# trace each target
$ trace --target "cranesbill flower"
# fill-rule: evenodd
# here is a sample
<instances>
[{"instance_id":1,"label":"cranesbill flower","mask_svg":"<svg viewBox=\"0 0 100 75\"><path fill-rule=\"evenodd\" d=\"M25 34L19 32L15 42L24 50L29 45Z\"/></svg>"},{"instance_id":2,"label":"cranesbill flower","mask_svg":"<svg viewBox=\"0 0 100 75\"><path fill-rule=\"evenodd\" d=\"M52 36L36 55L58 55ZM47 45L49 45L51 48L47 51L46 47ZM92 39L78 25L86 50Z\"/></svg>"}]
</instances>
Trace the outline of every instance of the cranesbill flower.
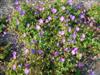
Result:
<instances>
[{"instance_id":1,"label":"cranesbill flower","mask_svg":"<svg viewBox=\"0 0 100 75\"><path fill-rule=\"evenodd\" d=\"M64 48L64 50L66 53L69 49L68 48Z\"/></svg>"},{"instance_id":2,"label":"cranesbill flower","mask_svg":"<svg viewBox=\"0 0 100 75\"><path fill-rule=\"evenodd\" d=\"M65 16L61 16L60 19L61 22L63 22L65 18L63 17Z\"/></svg>"},{"instance_id":3,"label":"cranesbill flower","mask_svg":"<svg viewBox=\"0 0 100 75\"><path fill-rule=\"evenodd\" d=\"M71 51L72 55L73 55L77 54L78 50L78 48L75 48Z\"/></svg>"},{"instance_id":4,"label":"cranesbill flower","mask_svg":"<svg viewBox=\"0 0 100 75\"><path fill-rule=\"evenodd\" d=\"M25 15L25 11L23 10L21 10L20 13L21 16L24 16Z\"/></svg>"},{"instance_id":5,"label":"cranesbill flower","mask_svg":"<svg viewBox=\"0 0 100 75\"><path fill-rule=\"evenodd\" d=\"M77 32L81 29L77 26L76 29Z\"/></svg>"},{"instance_id":6,"label":"cranesbill flower","mask_svg":"<svg viewBox=\"0 0 100 75\"><path fill-rule=\"evenodd\" d=\"M28 75L30 71L28 68L25 68L24 71L25 75Z\"/></svg>"},{"instance_id":7,"label":"cranesbill flower","mask_svg":"<svg viewBox=\"0 0 100 75\"><path fill-rule=\"evenodd\" d=\"M59 61L62 62L66 61L65 60L64 56L63 58L62 56Z\"/></svg>"},{"instance_id":8,"label":"cranesbill flower","mask_svg":"<svg viewBox=\"0 0 100 75\"><path fill-rule=\"evenodd\" d=\"M76 8L79 9L83 6L83 3L81 2L78 4L77 4Z\"/></svg>"},{"instance_id":9,"label":"cranesbill flower","mask_svg":"<svg viewBox=\"0 0 100 75\"><path fill-rule=\"evenodd\" d=\"M49 15L48 18L49 21L52 20L52 19Z\"/></svg>"},{"instance_id":10,"label":"cranesbill flower","mask_svg":"<svg viewBox=\"0 0 100 75\"><path fill-rule=\"evenodd\" d=\"M69 27L68 30L68 32L71 32L71 27Z\"/></svg>"},{"instance_id":11,"label":"cranesbill flower","mask_svg":"<svg viewBox=\"0 0 100 75\"><path fill-rule=\"evenodd\" d=\"M54 15L57 11L57 9L53 8L52 7L51 11Z\"/></svg>"},{"instance_id":12,"label":"cranesbill flower","mask_svg":"<svg viewBox=\"0 0 100 75\"><path fill-rule=\"evenodd\" d=\"M54 53L54 56L58 56L59 54L58 50L57 52L56 50Z\"/></svg>"},{"instance_id":13,"label":"cranesbill flower","mask_svg":"<svg viewBox=\"0 0 100 75\"><path fill-rule=\"evenodd\" d=\"M85 38L85 34L82 34L80 39L82 42Z\"/></svg>"},{"instance_id":14,"label":"cranesbill flower","mask_svg":"<svg viewBox=\"0 0 100 75\"><path fill-rule=\"evenodd\" d=\"M27 68L31 67L30 66L30 64L26 63L25 66Z\"/></svg>"},{"instance_id":15,"label":"cranesbill flower","mask_svg":"<svg viewBox=\"0 0 100 75\"><path fill-rule=\"evenodd\" d=\"M72 35L73 39L77 38L76 37L76 33L75 31Z\"/></svg>"},{"instance_id":16,"label":"cranesbill flower","mask_svg":"<svg viewBox=\"0 0 100 75\"><path fill-rule=\"evenodd\" d=\"M89 75L95 75L95 72L92 70L90 70L89 73Z\"/></svg>"},{"instance_id":17,"label":"cranesbill flower","mask_svg":"<svg viewBox=\"0 0 100 75\"><path fill-rule=\"evenodd\" d=\"M70 6L71 5L73 4L73 0L67 0L67 2Z\"/></svg>"},{"instance_id":18,"label":"cranesbill flower","mask_svg":"<svg viewBox=\"0 0 100 75\"><path fill-rule=\"evenodd\" d=\"M12 67L13 70L16 70L16 65L15 63Z\"/></svg>"},{"instance_id":19,"label":"cranesbill flower","mask_svg":"<svg viewBox=\"0 0 100 75\"><path fill-rule=\"evenodd\" d=\"M75 20L75 16L74 15L70 15L70 17L72 21Z\"/></svg>"},{"instance_id":20,"label":"cranesbill flower","mask_svg":"<svg viewBox=\"0 0 100 75\"><path fill-rule=\"evenodd\" d=\"M17 54L15 50L12 54L13 55L13 59L16 59L16 56Z\"/></svg>"},{"instance_id":21,"label":"cranesbill flower","mask_svg":"<svg viewBox=\"0 0 100 75\"><path fill-rule=\"evenodd\" d=\"M39 24L43 24L43 19L40 19L38 20Z\"/></svg>"},{"instance_id":22,"label":"cranesbill flower","mask_svg":"<svg viewBox=\"0 0 100 75\"><path fill-rule=\"evenodd\" d=\"M80 18L82 19L86 16L84 14L80 14Z\"/></svg>"},{"instance_id":23,"label":"cranesbill flower","mask_svg":"<svg viewBox=\"0 0 100 75\"><path fill-rule=\"evenodd\" d=\"M59 31L59 35L64 35L66 33L63 31Z\"/></svg>"},{"instance_id":24,"label":"cranesbill flower","mask_svg":"<svg viewBox=\"0 0 100 75\"><path fill-rule=\"evenodd\" d=\"M15 7L16 10L20 12L21 11L21 7L19 5Z\"/></svg>"},{"instance_id":25,"label":"cranesbill flower","mask_svg":"<svg viewBox=\"0 0 100 75\"><path fill-rule=\"evenodd\" d=\"M77 66L80 68L81 68L85 65L81 62L78 62Z\"/></svg>"},{"instance_id":26,"label":"cranesbill flower","mask_svg":"<svg viewBox=\"0 0 100 75\"><path fill-rule=\"evenodd\" d=\"M17 5L19 4L18 0L16 0L14 4Z\"/></svg>"},{"instance_id":27,"label":"cranesbill flower","mask_svg":"<svg viewBox=\"0 0 100 75\"><path fill-rule=\"evenodd\" d=\"M35 54L36 51L34 50L36 49L32 49L32 54Z\"/></svg>"},{"instance_id":28,"label":"cranesbill flower","mask_svg":"<svg viewBox=\"0 0 100 75\"><path fill-rule=\"evenodd\" d=\"M46 18L45 23L48 23L50 21L47 19Z\"/></svg>"},{"instance_id":29,"label":"cranesbill flower","mask_svg":"<svg viewBox=\"0 0 100 75\"><path fill-rule=\"evenodd\" d=\"M43 51L42 50L38 50L37 53L39 54L43 54Z\"/></svg>"},{"instance_id":30,"label":"cranesbill flower","mask_svg":"<svg viewBox=\"0 0 100 75\"><path fill-rule=\"evenodd\" d=\"M36 25L36 30L40 30L42 28L38 25Z\"/></svg>"}]
</instances>

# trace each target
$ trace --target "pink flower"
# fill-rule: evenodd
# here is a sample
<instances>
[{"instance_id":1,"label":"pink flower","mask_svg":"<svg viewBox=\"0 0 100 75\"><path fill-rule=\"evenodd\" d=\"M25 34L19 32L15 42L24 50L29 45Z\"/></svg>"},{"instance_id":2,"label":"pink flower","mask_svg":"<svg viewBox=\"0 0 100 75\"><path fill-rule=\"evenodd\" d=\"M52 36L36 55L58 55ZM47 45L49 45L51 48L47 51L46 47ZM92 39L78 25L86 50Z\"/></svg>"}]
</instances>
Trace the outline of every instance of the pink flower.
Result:
<instances>
[{"instance_id":1,"label":"pink flower","mask_svg":"<svg viewBox=\"0 0 100 75\"><path fill-rule=\"evenodd\" d=\"M63 22L65 18L63 17L65 16L61 16L60 19L61 22Z\"/></svg>"},{"instance_id":2,"label":"pink flower","mask_svg":"<svg viewBox=\"0 0 100 75\"><path fill-rule=\"evenodd\" d=\"M71 55L73 55L77 54L78 50L78 48L74 48L71 53L73 54Z\"/></svg>"},{"instance_id":3,"label":"pink flower","mask_svg":"<svg viewBox=\"0 0 100 75\"><path fill-rule=\"evenodd\" d=\"M80 68L81 68L85 65L81 62L78 62L77 66Z\"/></svg>"},{"instance_id":4,"label":"pink flower","mask_svg":"<svg viewBox=\"0 0 100 75\"><path fill-rule=\"evenodd\" d=\"M57 52L56 50L54 53L54 56L58 56L59 54L58 50Z\"/></svg>"},{"instance_id":5,"label":"pink flower","mask_svg":"<svg viewBox=\"0 0 100 75\"><path fill-rule=\"evenodd\" d=\"M75 16L74 15L70 15L70 17L72 21L75 20Z\"/></svg>"},{"instance_id":6,"label":"pink flower","mask_svg":"<svg viewBox=\"0 0 100 75\"><path fill-rule=\"evenodd\" d=\"M39 20L39 24L43 24L43 19L39 19L38 22Z\"/></svg>"},{"instance_id":7,"label":"pink flower","mask_svg":"<svg viewBox=\"0 0 100 75\"><path fill-rule=\"evenodd\" d=\"M16 0L15 3L15 5L18 5L19 4L18 0Z\"/></svg>"},{"instance_id":8,"label":"pink flower","mask_svg":"<svg viewBox=\"0 0 100 75\"><path fill-rule=\"evenodd\" d=\"M47 19L46 18L45 23L48 23L50 21Z\"/></svg>"},{"instance_id":9,"label":"pink flower","mask_svg":"<svg viewBox=\"0 0 100 75\"><path fill-rule=\"evenodd\" d=\"M52 19L49 15L48 18L49 21Z\"/></svg>"},{"instance_id":10,"label":"pink flower","mask_svg":"<svg viewBox=\"0 0 100 75\"><path fill-rule=\"evenodd\" d=\"M69 0L66 2L70 5L74 4L73 3L73 0Z\"/></svg>"},{"instance_id":11,"label":"pink flower","mask_svg":"<svg viewBox=\"0 0 100 75\"><path fill-rule=\"evenodd\" d=\"M80 40L83 41L84 41L85 37L85 34L82 34Z\"/></svg>"},{"instance_id":12,"label":"pink flower","mask_svg":"<svg viewBox=\"0 0 100 75\"><path fill-rule=\"evenodd\" d=\"M71 27L69 27L68 30L68 32L71 32Z\"/></svg>"},{"instance_id":13,"label":"pink flower","mask_svg":"<svg viewBox=\"0 0 100 75\"><path fill-rule=\"evenodd\" d=\"M60 62L64 62L65 60L65 58L61 57L60 60Z\"/></svg>"},{"instance_id":14,"label":"pink flower","mask_svg":"<svg viewBox=\"0 0 100 75\"><path fill-rule=\"evenodd\" d=\"M16 64L14 64L12 68L14 70L16 70Z\"/></svg>"},{"instance_id":15,"label":"pink flower","mask_svg":"<svg viewBox=\"0 0 100 75\"><path fill-rule=\"evenodd\" d=\"M15 51L11 54L13 55L13 59L16 59L16 51Z\"/></svg>"},{"instance_id":16,"label":"pink flower","mask_svg":"<svg viewBox=\"0 0 100 75\"><path fill-rule=\"evenodd\" d=\"M64 35L66 33L63 31L59 31L59 35Z\"/></svg>"},{"instance_id":17,"label":"pink flower","mask_svg":"<svg viewBox=\"0 0 100 75\"><path fill-rule=\"evenodd\" d=\"M65 50L67 53L68 49L69 48L64 48L64 52Z\"/></svg>"},{"instance_id":18,"label":"pink flower","mask_svg":"<svg viewBox=\"0 0 100 75\"><path fill-rule=\"evenodd\" d=\"M53 8L52 7L51 11L54 15L57 11L57 9Z\"/></svg>"},{"instance_id":19,"label":"pink flower","mask_svg":"<svg viewBox=\"0 0 100 75\"><path fill-rule=\"evenodd\" d=\"M25 74L28 75L30 71L28 68L25 68L24 71Z\"/></svg>"},{"instance_id":20,"label":"pink flower","mask_svg":"<svg viewBox=\"0 0 100 75\"><path fill-rule=\"evenodd\" d=\"M81 29L78 27L76 27L76 31L79 31Z\"/></svg>"},{"instance_id":21,"label":"pink flower","mask_svg":"<svg viewBox=\"0 0 100 75\"><path fill-rule=\"evenodd\" d=\"M36 30L40 30L42 28L38 25L36 25Z\"/></svg>"}]
</instances>

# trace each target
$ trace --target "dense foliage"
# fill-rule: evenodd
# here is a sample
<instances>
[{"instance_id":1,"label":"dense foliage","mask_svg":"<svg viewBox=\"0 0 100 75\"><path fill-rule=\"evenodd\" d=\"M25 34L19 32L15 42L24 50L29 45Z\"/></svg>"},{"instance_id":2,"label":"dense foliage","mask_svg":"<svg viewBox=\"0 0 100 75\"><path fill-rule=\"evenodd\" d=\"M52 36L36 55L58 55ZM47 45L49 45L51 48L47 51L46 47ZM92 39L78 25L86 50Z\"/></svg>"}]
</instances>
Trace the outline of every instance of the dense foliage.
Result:
<instances>
[{"instance_id":1,"label":"dense foliage","mask_svg":"<svg viewBox=\"0 0 100 75\"><path fill-rule=\"evenodd\" d=\"M8 16L5 21L6 21L7 31L2 31L2 27L0 30L0 31L4 36L7 33L13 32L14 33L17 35L17 41L22 47L17 50L11 51L12 53L12 55L9 61L8 62L6 61L7 68L6 71L6 75L32 75L83 75L81 74L85 75L83 71L88 72L88 70L86 67L86 61L88 57L93 61L94 60L93 57L94 56L99 53L100 47L99 42L100 44L100 40L94 38L95 34L97 33L99 28L96 28L96 31L90 27L92 22L92 25L94 25L94 22L92 18L91 20L91 15L89 14L93 12L92 11L88 12L81 3L75 6L76 5L72 5L72 1L68 0L67 3L59 2L61 3L57 2L52 3L46 2L45 3L41 2L38 4L34 4L34 5L29 2L28 2L21 4L20 4L16 1L14 6L15 8L11 14L9 15ZM92 68L89 73L92 75ZM2 26L2 20L0 23ZM89 17L89 21L88 19ZM1 60L1 56L0 58Z\"/></svg>"}]
</instances>

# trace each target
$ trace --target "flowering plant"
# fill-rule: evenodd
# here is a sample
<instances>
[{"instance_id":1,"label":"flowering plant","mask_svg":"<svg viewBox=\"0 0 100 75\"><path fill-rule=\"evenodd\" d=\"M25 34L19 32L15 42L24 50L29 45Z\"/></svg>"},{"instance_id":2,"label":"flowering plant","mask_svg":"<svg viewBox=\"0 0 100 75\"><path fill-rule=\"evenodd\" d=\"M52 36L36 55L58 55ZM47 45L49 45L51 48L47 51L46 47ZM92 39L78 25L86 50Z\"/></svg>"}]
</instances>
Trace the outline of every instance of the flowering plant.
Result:
<instances>
[{"instance_id":1,"label":"flowering plant","mask_svg":"<svg viewBox=\"0 0 100 75\"><path fill-rule=\"evenodd\" d=\"M9 75L24 75L22 74L29 75L70 75L72 74L81 75L84 73L80 72L88 69L82 68L86 65L84 61L88 54L95 55L98 53L99 47L99 40L93 38L95 34L94 31L87 25L91 22L89 21L87 21L87 13L86 11L80 4L77 6L72 5L71 0L67 0L69 1L66 3L61 2L61 3L56 2L51 4L48 2L41 2L37 5L38 4L34 4L34 5L29 2L21 4L20 5L17 1L15 4L15 8L11 15L10 16L12 17L8 18L7 17L7 22L9 22L8 27L8 32L12 32L17 34L15 35L18 35L17 39L18 43L23 47L17 49L12 52L12 56L9 63L8 62L7 67L6 74Z\"/></svg>"}]
</instances>

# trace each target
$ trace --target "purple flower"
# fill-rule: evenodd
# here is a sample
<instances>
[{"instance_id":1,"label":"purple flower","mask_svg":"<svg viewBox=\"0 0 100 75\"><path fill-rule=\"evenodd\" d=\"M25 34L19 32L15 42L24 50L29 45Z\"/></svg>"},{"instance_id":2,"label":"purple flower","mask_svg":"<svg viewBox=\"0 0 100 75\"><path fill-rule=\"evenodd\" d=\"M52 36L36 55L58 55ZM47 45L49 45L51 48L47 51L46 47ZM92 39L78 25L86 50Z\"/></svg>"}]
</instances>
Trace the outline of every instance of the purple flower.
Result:
<instances>
[{"instance_id":1,"label":"purple flower","mask_svg":"<svg viewBox=\"0 0 100 75\"><path fill-rule=\"evenodd\" d=\"M70 5L74 4L73 3L73 0L69 0L66 2Z\"/></svg>"},{"instance_id":2,"label":"purple flower","mask_svg":"<svg viewBox=\"0 0 100 75\"><path fill-rule=\"evenodd\" d=\"M60 62L64 62L65 60L65 58L61 57L60 60Z\"/></svg>"},{"instance_id":3,"label":"purple flower","mask_svg":"<svg viewBox=\"0 0 100 75\"><path fill-rule=\"evenodd\" d=\"M46 18L45 23L48 23L50 21L47 19Z\"/></svg>"},{"instance_id":4,"label":"purple flower","mask_svg":"<svg viewBox=\"0 0 100 75\"><path fill-rule=\"evenodd\" d=\"M68 49L69 48L64 48L64 52L65 50L67 53Z\"/></svg>"},{"instance_id":5,"label":"purple flower","mask_svg":"<svg viewBox=\"0 0 100 75\"><path fill-rule=\"evenodd\" d=\"M16 70L16 64L14 64L12 68L14 70Z\"/></svg>"},{"instance_id":6,"label":"purple flower","mask_svg":"<svg viewBox=\"0 0 100 75\"><path fill-rule=\"evenodd\" d=\"M43 11L44 9L45 8L41 5L38 5L37 7L36 5L36 9L40 11Z\"/></svg>"},{"instance_id":7,"label":"purple flower","mask_svg":"<svg viewBox=\"0 0 100 75\"><path fill-rule=\"evenodd\" d=\"M43 19L39 19L38 22L39 20L39 24L43 24Z\"/></svg>"},{"instance_id":8,"label":"purple flower","mask_svg":"<svg viewBox=\"0 0 100 75\"><path fill-rule=\"evenodd\" d=\"M36 51L39 53L37 54L42 54L44 52L41 50Z\"/></svg>"},{"instance_id":9,"label":"purple flower","mask_svg":"<svg viewBox=\"0 0 100 75\"><path fill-rule=\"evenodd\" d=\"M14 4L17 5L19 4L18 0L16 0Z\"/></svg>"},{"instance_id":10,"label":"purple flower","mask_svg":"<svg viewBox=\"0 0 100 75\"><path fill-rule=\"evenodd\" d=\"M86 16L84 14L80 14L80 18L82 19Z\"/></svg>"},{"instance_id":11,"label":"purple flower","mask_svg":"<svg viewBox=\"0 0 100 75\"><path fill-rule=\"evenodd\" d=\"M35 54L36 51L33 49L32 50L32 54Z\"/></svg>"},{"instance_id":12,"label":"purple flower","mask_svg":"<svg viewBox=\"0 0 100 75\"><path fill-rule=\"evenodd\" d=\"M24 16L25 15L25 11L23 10L21 10L20 13L20 15Z\"/></svg>"},{"instance_id":13,"label":"purple flower","mask_svg":"<svg viewBox=\"0 0 100 75\"><path fill-rule=\"evenodd\" d=\"M90 70L89 73L89 75L95 75L95 72L92 70Z\"/></svg>"},{"instance_id":14,"label":"purple flower","mask_svg":"<svg viewBox=\"0 0 100 75\"><path fill-rule=\"evenodd\" d=\"M71 27L69 27L68 30L68 32L71 32Z\"/></svg>"},{"instance_id":15,"label":"purple flower","mask_svg":"<svg viewBox=\"0 0 100 75\"><path fill-rule=\"evenodd\" d=\"M30 66L30 64L26 63L25 66L27 68L31 67Z\"/></svg>"},{"instance_id":16,"label":"purple flower","mask_svg":"<svg viewBox=\"0 0 100 75\"><path fill-rule=\"evenodd\" d=\"M77 26L76 29L77 32L81 29Z\"/></svg>"},{"instance_id":17,"label":"purple flower","mask_svg":"<svg viewBox=\"0 0 100 75\"><path fill-rule=\"evenodd\" d=\"M81 62L80 62L76 65L80 68L81 68L85 65Z\"/></svg>"},{"instance_id":18,"label":"purple flower","mask_svg":"<svg viewBox=\"0 0 100 75\"><path fill-rule=\"evenodd\" d=\"M25 68L24 71L25 74L28 75L30 71L28 68Z\"/></svg>"},{"instance_id":19,"label":"purple flower","mask_svg":"<svg viewBox=\"0 0 100 75\"><path fill-rule=\"evenodd\" d=\"M16 54L17 54L15 50L12 54L13 55L13 59L16 59Z\"/></svg>"},{"instance_id":20,"label":"purple flower","mask_svg":"<svg viewBox=\"0 0 100 75\"><path fill-rule=\"evenodd\" d=\"M57 51L55 51L54 54L55 57L59 55L59 52Z\"/></svg>"},{"instance_id":21,"label":"purple flower","mask_svg":"<svg viewBox=\"0 0 100 75\"><path fill-rule=\"evenodd\" d=\"M48 18L49 21L52 19L49 15Z\"/></svg>"},{"instance_id":22,"label":"purple flower","mask_svg":"<svg viewBox=\"0 0 100 75\"><path fill-rule=\"evenodd\" d=\"M38 25L36 25L36 30L40 30L42 28Z\"/></svg>"},{"instance_id":23,"label":"purple flower","mask_svg":"<svg viewBox=\"0 0 100 75\"><path fill-rule=\"evenodd\" d=\"M60 19L61 22L63 22L65 18L63 17L65 16L61 16Z\"/></svg>"},{"instance_id":24,"label":"purple flower","mask_svg":"<svg viewBox=\"0 0 100 75\"><path fill-rule=\"evenodd\" d=\"M59 35L64 35L66 33L63 31L59 31Z\"/></svg>"},{"instance_id":25,"label":"purple flower","mask_svg":"<svg viewBox=\"0 0 100 75\"><path fill-rule=\"evenodd\" d=\"M77 54L78 50L78 48L75 48L71 51L72 55L73 55Z\"/></svg>"},{"instance_id":26,"label":"purple flower","mask_svg":"<svg viewBox=\"0 0 100 75\"><path fill-rule=\"evenodd\" d=\"M77 4L76 8L79 9L83 6L83 3L81 2L78 4Z\"/></svg>"},{"instance_id":27,"label":"purple flower","mask_svg":"<svg viewBox=\"0 0 100 75\"><path fill-rule=\"evenodd\" d=\"M54 15L57 11L57 9L53 8L52 7L51 11Z\"/></svg>"},{"instance_id":28,"label":"purple flower","mask_svg":"<svg viewBox=\"0 0 100 75\"><path fill-rule=\"evenodd\" d=\"M82 42L85 38L85 34L82 34L80 39Z\"/></svg>"},{"instance_id":29,"label":"purple flower","mask_svg":"<svg viewBox=\"0 0 100 75\"><path fill-rule=\"evenodd\" d=\"M19 5L15 7L16 10L20 12L21 11L21 7Z\"/></svg>"},{"instance_id":30,"label":"purple flower","mask_svg":"<svg viewBox=\"0 0 100 75\"><path fill-rule=\"evenodd\" d=\"M70 17L72 21L75 20L75 16L74 15L70 15Z\"/></svg>"},{"instance_id":31,"label":"purple flower","mask_svg":"<svg viewBox=\"0 0 100 75\"><path fill-rule=\"evenodd\" d=\"M76 37L76 33L75 31L72 35L73 39L77 38Z\"/></svg>"}]
</instances>

